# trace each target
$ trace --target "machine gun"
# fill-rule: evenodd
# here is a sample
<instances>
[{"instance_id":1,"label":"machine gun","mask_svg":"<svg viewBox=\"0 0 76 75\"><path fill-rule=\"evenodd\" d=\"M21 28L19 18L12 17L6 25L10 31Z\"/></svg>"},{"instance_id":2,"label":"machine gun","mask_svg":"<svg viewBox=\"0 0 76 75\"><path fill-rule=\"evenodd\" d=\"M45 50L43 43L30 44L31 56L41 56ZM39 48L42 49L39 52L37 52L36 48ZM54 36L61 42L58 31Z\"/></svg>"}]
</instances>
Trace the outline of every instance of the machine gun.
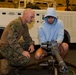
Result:
<instances>
[{"instance_id":1,"label":"machine gun","mask_svg":"<svg viewBox=\"0 0 76 75\"><path fill-rule=\"evenodd\" d=\"M46 49L47 53L52 54L52 57L54 55L57 61L60 68L60 71L64 73L67 72L68 72L68 68L63 60L60 55L58 51L58 45L56 41L48 41L46 42L41 44L41 46L45 51ZM48 62L47 64L49 64L49 62L51 62L51 60L49 61ZM55 61L52 61L53 64L54 64Z\"/></svg>"}]
</instances>

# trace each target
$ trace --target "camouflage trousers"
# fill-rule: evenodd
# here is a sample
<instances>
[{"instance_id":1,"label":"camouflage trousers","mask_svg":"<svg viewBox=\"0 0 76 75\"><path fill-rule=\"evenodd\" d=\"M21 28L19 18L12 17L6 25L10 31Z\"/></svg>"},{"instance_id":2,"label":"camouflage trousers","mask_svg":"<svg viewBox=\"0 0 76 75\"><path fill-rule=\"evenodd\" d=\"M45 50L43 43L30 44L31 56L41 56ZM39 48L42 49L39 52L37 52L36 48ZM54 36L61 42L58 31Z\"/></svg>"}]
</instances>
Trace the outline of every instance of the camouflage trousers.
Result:
<instances>
[{"instance_id":1,"label":"camouflage trousers","mask_svg":"<svg viewBox=\"0 0 76 75\"><path fill-rule=\"evenodd\" d=\"M22 66L26 65L29 61L31 59L29 59L22 55L17 52L15 51L17 50L15 50L8 45L3 45L5 46L2 46L0 50L1 50L2 55L8 60L9 64L9 65L18 66ZM28 50L29 45L24 42L20 42L22 43L19 43L24 50Z\"/></svg>"}]
</instances>

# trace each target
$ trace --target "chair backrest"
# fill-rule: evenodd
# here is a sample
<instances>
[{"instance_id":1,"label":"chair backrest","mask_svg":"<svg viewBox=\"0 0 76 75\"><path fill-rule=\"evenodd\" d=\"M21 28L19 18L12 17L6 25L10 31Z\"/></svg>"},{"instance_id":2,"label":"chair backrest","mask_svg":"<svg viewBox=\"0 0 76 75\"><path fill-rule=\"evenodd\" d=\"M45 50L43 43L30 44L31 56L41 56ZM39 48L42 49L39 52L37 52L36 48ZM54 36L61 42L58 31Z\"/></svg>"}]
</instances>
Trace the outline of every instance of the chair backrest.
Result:
<instances>
[{"instance_id":1,"label":"chair backrest","mask_svg":"<svg viewBox=\"0 0 76 75\"><path fill-rule=\"evenodd\" d=\"M5 27L0 27L0 39L1 37L1 36L3 32Z\"/></svg>"},{"instance_id":2,"label":"chair backrest","mask_svg":"<svg viewBox=\"0 0 76 75\"><path fill-rule=\"evenodd\" d=\"M70 43L70 35L65 29L64 31L64 37L63 42Z\"/></svg>"}]
</instances>

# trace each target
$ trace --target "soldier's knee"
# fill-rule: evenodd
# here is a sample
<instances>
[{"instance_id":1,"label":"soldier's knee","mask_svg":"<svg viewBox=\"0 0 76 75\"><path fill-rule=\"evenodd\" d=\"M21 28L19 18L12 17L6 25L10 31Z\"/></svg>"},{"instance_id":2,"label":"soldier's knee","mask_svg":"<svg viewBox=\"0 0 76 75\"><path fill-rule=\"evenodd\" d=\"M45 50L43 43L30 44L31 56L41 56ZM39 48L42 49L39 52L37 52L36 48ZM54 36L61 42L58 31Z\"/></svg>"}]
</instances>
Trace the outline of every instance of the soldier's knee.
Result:
<instances>
[{"instance_id":1,"label":"soldier's knee","mask_svg":"<svg viewBox=\"0 0 76 75\"><path fill-rule=\"evenodd\" d=\"M14 60L13 58L10 62L9 60L10 66L25 66L27 64L29 64L27 63L31 60L29 58L23 57L24 58Z\"/></svg>"},{"instance_id":2,"label":"soldier's knee","mask_svg":"<svg viewBox=\"0 0 76 75\"><path fill-rule=\"evenodd\" d=\"M24 57L26 58L20 61L20 65L23 66L27 65L30 61L30 58L28 58Z\"/></svg>"}]
</instances>

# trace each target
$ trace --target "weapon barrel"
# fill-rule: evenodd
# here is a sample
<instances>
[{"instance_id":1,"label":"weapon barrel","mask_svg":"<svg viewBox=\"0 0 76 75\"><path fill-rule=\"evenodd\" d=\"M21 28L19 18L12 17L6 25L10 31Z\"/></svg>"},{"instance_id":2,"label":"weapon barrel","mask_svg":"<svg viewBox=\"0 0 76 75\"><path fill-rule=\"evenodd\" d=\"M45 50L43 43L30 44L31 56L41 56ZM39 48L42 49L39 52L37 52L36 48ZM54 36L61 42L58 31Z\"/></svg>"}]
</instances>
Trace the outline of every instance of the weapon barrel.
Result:
<instances>
[{"instance_id":1,"label":"weapon barrel","mask_svg":"<svg viewBox=\"0 0 76 75\"><path fill-rule=\"evenodd\" d=\"M63 71L68 71L68 69L65 63L58 52L58 48L54 46L52 49L56 58L58 62L60 67L61 67Z\"/></svg>"}]
</instances>

